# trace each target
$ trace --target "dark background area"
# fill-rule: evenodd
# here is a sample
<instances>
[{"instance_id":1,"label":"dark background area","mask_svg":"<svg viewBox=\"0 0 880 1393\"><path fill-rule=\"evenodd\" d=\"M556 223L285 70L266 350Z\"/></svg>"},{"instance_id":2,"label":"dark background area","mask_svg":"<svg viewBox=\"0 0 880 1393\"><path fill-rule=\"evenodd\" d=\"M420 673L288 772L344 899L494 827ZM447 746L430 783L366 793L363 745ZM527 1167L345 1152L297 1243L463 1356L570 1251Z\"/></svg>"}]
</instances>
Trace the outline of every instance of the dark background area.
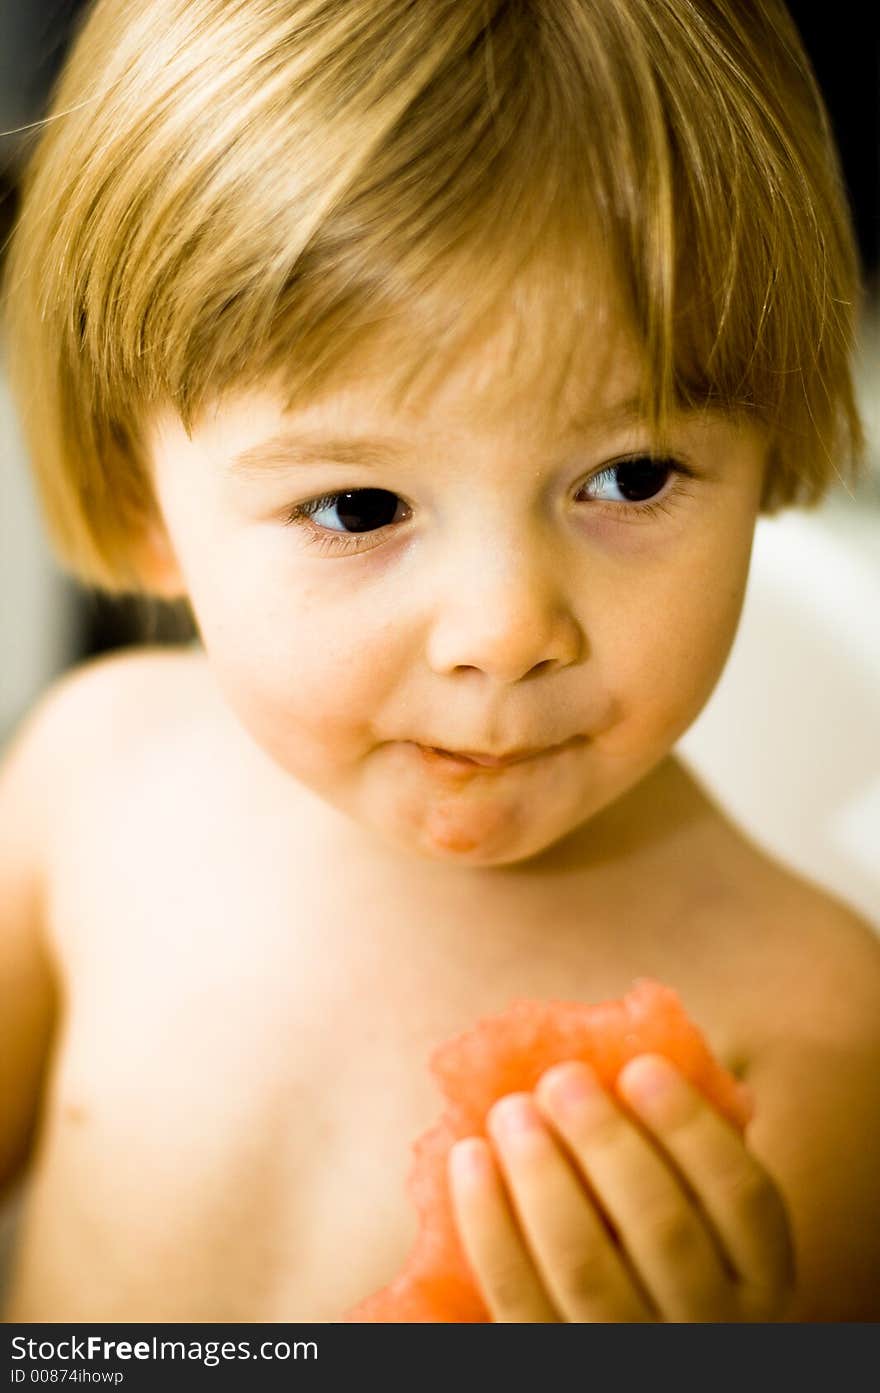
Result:
<instances>
[{"instance_id":1,"label":"dark background area","mask_svg":"<svg viewBox=\"0 0 880 1393\"><path fill-rule=\"evenodd\" d=\"M880 6L867 4L825 6L794 0L788 5L811 60L828 107L837 140L852 208L865 277L872 298L880 298ZM18 170L24 139L16 130L38 120L44 109L48 91L62 61L74 25L84 6L83 0L0 0L0 250L15 218ZM141 641L184 641L196 635L185 608L147 604L131 599L113 599L91 592L82 592L78 602L74 647L80 659Z\"/></svg>"}]
</instances>

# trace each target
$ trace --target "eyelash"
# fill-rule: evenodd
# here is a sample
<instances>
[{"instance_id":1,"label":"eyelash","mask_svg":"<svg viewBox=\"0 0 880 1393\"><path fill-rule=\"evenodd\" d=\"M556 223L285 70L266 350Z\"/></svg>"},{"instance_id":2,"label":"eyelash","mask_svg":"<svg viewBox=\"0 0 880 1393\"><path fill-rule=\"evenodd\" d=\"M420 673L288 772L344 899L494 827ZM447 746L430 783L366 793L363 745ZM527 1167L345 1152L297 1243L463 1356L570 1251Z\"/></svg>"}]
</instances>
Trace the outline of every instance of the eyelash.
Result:
<instances>
[{"instance_id":1,"label":"eyelash","mask_svg":"<svg viewBox=\"0 0 880 1393\"><path fill-rule=\"evenodd\" d=\"M651 500L643 504L617 503L605 505L618 519L628 523L671 512L670 504L675 504L689 492L688 482L697 477L697 472L677 457L642 453L615 461L591 476L581 488L613 476L622 466L645 460L668 465L674 482L671 487L655 501ZM310 520L314 514L331 505L346 492L357 492L361 490L341 490L308 501L289 510L284 519L284 525L297 525L306 531L309 545L323 553L354 554L370 550L379 544L375 539L384 535L388 527L399 525L393 523L369 532L357 533L336 532L321 527Z\"/></svg>"}]
</instances>

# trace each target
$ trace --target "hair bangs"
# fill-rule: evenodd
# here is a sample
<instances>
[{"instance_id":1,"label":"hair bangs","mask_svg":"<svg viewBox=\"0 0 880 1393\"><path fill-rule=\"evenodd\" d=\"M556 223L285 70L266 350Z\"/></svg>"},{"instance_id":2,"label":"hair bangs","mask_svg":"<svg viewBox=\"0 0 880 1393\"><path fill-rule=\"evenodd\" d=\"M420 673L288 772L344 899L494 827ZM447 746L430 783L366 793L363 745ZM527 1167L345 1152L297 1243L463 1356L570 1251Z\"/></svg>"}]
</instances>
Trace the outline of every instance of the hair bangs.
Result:
<instances>
[{"instance_id":1,"label":"hair bangs","mask_svg":"<svg viewBox=\"0 0 880 1393\"><path fill-rule=\"evenodd\" d=\"M12 380L55 548L74 573L112 589L131 586L124 559L155 508L141 434L153 411L171 405L189 430L210 401L238 388L276 386L292 410L359 372L373 372L398 404L430 391L484 339L499 334L505 348L486 387L488 401L532 395L550 413L587 410L596 390L597 346L623 332L638 353L643 418L660 439L677 411L711 408L752 416L766 429L771 448L763 510L819 501L832 477L856 479L865 444L850 374L861 288L855 243L827 118L796 31L777 0L763 0L745 21L741 7L718 0L590 0L285 0L246 7L215 0L96 0L69 58L28 174L6 279Z\"/></svg>"}]
</instances>

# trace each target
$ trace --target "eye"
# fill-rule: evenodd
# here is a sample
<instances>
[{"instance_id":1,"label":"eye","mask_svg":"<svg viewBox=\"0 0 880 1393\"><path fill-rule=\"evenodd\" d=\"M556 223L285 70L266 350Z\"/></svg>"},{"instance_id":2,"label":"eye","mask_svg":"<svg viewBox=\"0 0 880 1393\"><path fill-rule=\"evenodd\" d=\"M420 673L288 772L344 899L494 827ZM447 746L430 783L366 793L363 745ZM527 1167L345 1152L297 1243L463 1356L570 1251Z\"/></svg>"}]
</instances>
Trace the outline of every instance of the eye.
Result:
<instances>
[{"instance_id":1,"label":"eye","mask_svg":"<svg viewBox=\"0 0 880 1393\"><path fill-rule=\"evenodd\" d=\"M592 476L579 490L576 499L586 498L601 503L607 501L595 495L597 488L603 484L617 493L618 498L611 501L610 511L617 515L644 515L667 510L668 503L685 491L684 479L694 477L694 472L680 460L665 456L639 455L613 463ZM670 477L675 477L674 488L663 490Z\"/></svg>"},{"instance_id":2,"label":"eye","mask_svg":"<svg viewBox=\"0 0 880 1393\"><path fill-rule=\"evenodd\" d=\"M370 545L369 535L405 519L410 514L407 505L395 494L387 490L367 488L326 495L301 504L289 511L285 522L305 527L311 534L311 541L318 545L355 550Z\"/></svg>"}]
</instances>

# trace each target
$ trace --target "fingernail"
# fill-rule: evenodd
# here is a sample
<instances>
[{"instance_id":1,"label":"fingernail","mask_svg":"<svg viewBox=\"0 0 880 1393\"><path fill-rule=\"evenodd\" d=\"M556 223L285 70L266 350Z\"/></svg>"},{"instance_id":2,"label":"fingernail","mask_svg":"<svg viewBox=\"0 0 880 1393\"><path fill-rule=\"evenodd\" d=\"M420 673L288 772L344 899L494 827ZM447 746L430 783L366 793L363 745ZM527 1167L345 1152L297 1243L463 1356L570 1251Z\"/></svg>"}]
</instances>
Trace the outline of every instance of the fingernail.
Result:
<instances>
[{"instance_id":1,"label":"fingernail","mask_svg":"<svg viewBox=\"0 0 880 1393\"><path fill-rule=\"evenodd\" d=\"M677 1077L674 1070L664 1058L654 1055L641 1055L630 1061L625 1065L618 1078L618 1086L623 1093L637 1103L649 1104L656 1100L667 1097L674 1087Z\"/></svg>"},{"instance_id":2,"label":"fingernail","mask_svg":"<svg viewBox=\"0 0 880 1393\"><path fill-rule=\"evenodd\" d=\"M539 1113L528 1097L522 1096L509 1096L493 1107L490 1118L493 1128L497 1128L503 1136L515 1137L540 1131L542 1126Z\"/></svg>"},{"instance_id":3,"label":"fingernail","mask_svg":"<svg viewBox=\"0 0 880 1393\"><path fill-rule=\"evenodd\" d=\"M600 1087L594 1072L585 1064L566 1063L548 1071L541 1083L541 1091L546 1093L549 1100L562 1108L576 1107L595 1097Z\"/></svg>"},{"instance_id":4,"label":"fingernail","mask_svg":"<svg viewBox=\"0 0 880 1393\"><path fill-rule=\"evenodd\" d=\"M450 1154L450 1163L455 1180L466 1183L486 1179L490 1170L490 1161L485 1143L477 1138L469 1138L456 1143L452 1148Z\"/></svg>"}]
</instances>

